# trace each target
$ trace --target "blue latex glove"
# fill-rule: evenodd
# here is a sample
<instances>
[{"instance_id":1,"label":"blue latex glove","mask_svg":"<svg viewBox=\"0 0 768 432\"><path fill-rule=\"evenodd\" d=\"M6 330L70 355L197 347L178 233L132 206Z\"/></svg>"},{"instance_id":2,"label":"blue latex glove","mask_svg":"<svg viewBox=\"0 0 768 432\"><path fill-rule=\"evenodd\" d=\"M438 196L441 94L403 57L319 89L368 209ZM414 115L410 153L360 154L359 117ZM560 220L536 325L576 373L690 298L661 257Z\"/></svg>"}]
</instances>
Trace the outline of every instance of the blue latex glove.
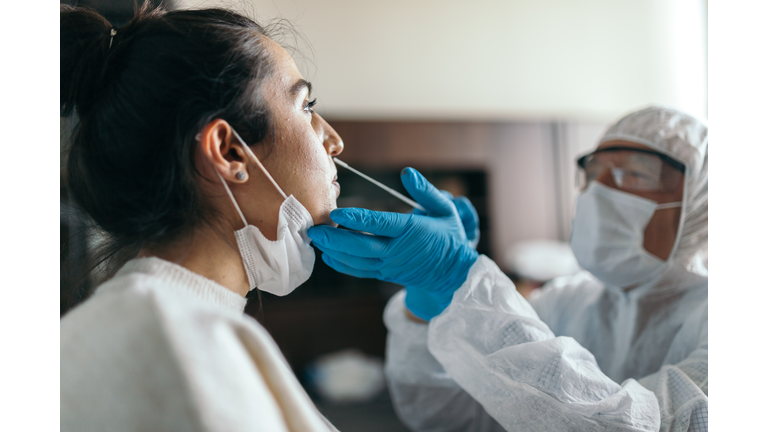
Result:
<instances>
[{"instance_id":1,"label":"blue latex glove","mask_svg":"<svg viewBox=\"0 0 768 432\"><path fill-rule=\"evenodd\" d=\"M471 247L476 250L480 236L479 223L479 217L476 210L469 200L463 196L454 197L450 192L443 190L439 191L452 201L456 207L466 235ZM427 213L418 209L414 209L412 214L421 215L426 215Z\"/></svg>"},{"instance_id":2,"label":"blue latex glove","mask_svg":"<svg viewBox=\"0 0 768 432\"><path fill-rule=\"evenodd\" d=\"M370 235L321 225L309 228L308 235L323 253L323 260L336 271L362 278L373 278L406 286L406 307L418 317L428 320L442 312L450 303L453 294L465 281L470 268L479 256L469 243L457 209L452 200L439 191L414 169L406 167L401 174L403 184L411 196L428 211L428 215L406 214L374 211L358 208L345 208L333 210L330 216L333 221L348 228L374 234Z\"/></svg>"}]
</instances>

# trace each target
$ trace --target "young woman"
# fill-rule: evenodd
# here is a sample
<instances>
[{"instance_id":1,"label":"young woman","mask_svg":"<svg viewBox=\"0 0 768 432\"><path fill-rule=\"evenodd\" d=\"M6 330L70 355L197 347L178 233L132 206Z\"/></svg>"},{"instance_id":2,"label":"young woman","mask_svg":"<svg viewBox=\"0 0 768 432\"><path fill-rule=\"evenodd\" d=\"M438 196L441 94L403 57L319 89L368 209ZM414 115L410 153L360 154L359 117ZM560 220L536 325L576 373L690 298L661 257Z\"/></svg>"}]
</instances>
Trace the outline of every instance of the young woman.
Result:
<instances>
[{"instance_id":1,"label":"young woman","mask_svg":"<svg viewBox=\"0 0 768 432\"><path fill-rule=\"evenodd\" d=\"M256 22L233 12L219 9L167 11L145 5L127 25L115 29L101 15L86 9L61 6L61 114L77 114L79 121L69 150L66 183L77 203L109 236L113 250L136 251L136 255L86 301L61 320L61 430L66 431L176 430L265 431L322 431L335 430L311 403L268 333L254 320L243 315L247 292L256 288L285 296L310 276L315 259L306 231L311 225L332 223L329 216L340 190L332 157L342 152L344 143L336 133L312 108L311 84L302 77L292 59Z\"/></svg>"}]
</instances>

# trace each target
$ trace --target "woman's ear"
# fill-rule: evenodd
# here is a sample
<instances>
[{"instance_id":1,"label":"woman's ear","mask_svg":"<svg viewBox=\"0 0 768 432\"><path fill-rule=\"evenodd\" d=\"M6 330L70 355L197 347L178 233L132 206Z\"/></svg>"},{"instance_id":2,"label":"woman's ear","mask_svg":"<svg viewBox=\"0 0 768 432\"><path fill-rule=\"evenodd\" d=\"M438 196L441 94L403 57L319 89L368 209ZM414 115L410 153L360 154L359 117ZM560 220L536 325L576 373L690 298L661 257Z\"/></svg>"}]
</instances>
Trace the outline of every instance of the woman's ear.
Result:
<instances>
[{"instance_id":1,"label":"woman's ear","mask_svg":"<svg viewBox=\"0 0 768 432\"><path fill-rule=\"evenodd\" d=\"M199 146L203 156L203 160L211 164L216 171L226 180L233 183L245 183L249 177L246 163L247 157L241 143L236 137L231 127L225 120L219 119L215 119L206 125L198 135Z\"/></svg>"}]
</instances>

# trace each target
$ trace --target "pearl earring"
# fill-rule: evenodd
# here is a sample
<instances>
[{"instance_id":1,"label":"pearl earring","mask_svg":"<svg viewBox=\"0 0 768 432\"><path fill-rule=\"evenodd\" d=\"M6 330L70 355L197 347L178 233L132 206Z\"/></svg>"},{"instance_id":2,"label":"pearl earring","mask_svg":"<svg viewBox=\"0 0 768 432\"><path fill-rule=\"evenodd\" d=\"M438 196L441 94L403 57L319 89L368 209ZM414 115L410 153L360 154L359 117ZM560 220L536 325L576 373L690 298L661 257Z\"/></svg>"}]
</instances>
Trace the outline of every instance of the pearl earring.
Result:
<instances>
[{"instance_id":1,"label":"pearl earring","mask_svg":"<svg viewBox=\"0 0 768 432\"><path fill-rule=\"evenodd\" d=\"M236 178L241 181L245 180L246 176L246 174L245 173L241 171L236 173Z\"/></svg>"}]
</instances>

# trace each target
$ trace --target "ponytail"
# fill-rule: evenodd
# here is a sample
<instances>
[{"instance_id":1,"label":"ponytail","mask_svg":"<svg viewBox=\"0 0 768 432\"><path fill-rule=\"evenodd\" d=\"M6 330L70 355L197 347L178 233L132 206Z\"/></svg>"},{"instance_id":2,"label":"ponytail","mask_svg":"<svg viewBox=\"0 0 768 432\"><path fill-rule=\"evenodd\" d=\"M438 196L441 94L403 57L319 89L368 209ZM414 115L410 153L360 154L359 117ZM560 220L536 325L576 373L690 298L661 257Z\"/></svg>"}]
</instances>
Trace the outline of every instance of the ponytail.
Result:
<instances>
[{"instance_id":1,"label":"ponytail","mask_svg":"<svg viewBox=\"0 0 768 432\"><path fill-rule=\"evenodd\" d=\"M270 131L270 117L260 93L261 85L273 70L263 43L267 36L263 27L246 17L223 9L166 11L145 1L133 18L112 35L113 25L92 9L60 5L61 80L60 109L63 117L76 113L78 121L68 148L65 184L74 202L105 234L108 240L102 254L95 259L94 266L109 257L125 255L119 251L135 251L142 247L171 242L203 223L209 223L218 216L197 188L202 176L195 165L196 134L210 121L220 117L231 124L248 143L262 143Z\"/></svg>"},{"instance_id":2,"label":"ponytail","mask_svg":"<svg viewBox=\"0 0 768 432\"><path fill-rule=\"evenodd\" d=\"M87 8L79 8L67 5L61 5L60 36L60 103L62 116L69 116L73 111L75 106L86 108L94 98L102 84L106 67L106 59L108 52L112 26L106 19L96 12Z\"/></svg>"}]
</instances>

